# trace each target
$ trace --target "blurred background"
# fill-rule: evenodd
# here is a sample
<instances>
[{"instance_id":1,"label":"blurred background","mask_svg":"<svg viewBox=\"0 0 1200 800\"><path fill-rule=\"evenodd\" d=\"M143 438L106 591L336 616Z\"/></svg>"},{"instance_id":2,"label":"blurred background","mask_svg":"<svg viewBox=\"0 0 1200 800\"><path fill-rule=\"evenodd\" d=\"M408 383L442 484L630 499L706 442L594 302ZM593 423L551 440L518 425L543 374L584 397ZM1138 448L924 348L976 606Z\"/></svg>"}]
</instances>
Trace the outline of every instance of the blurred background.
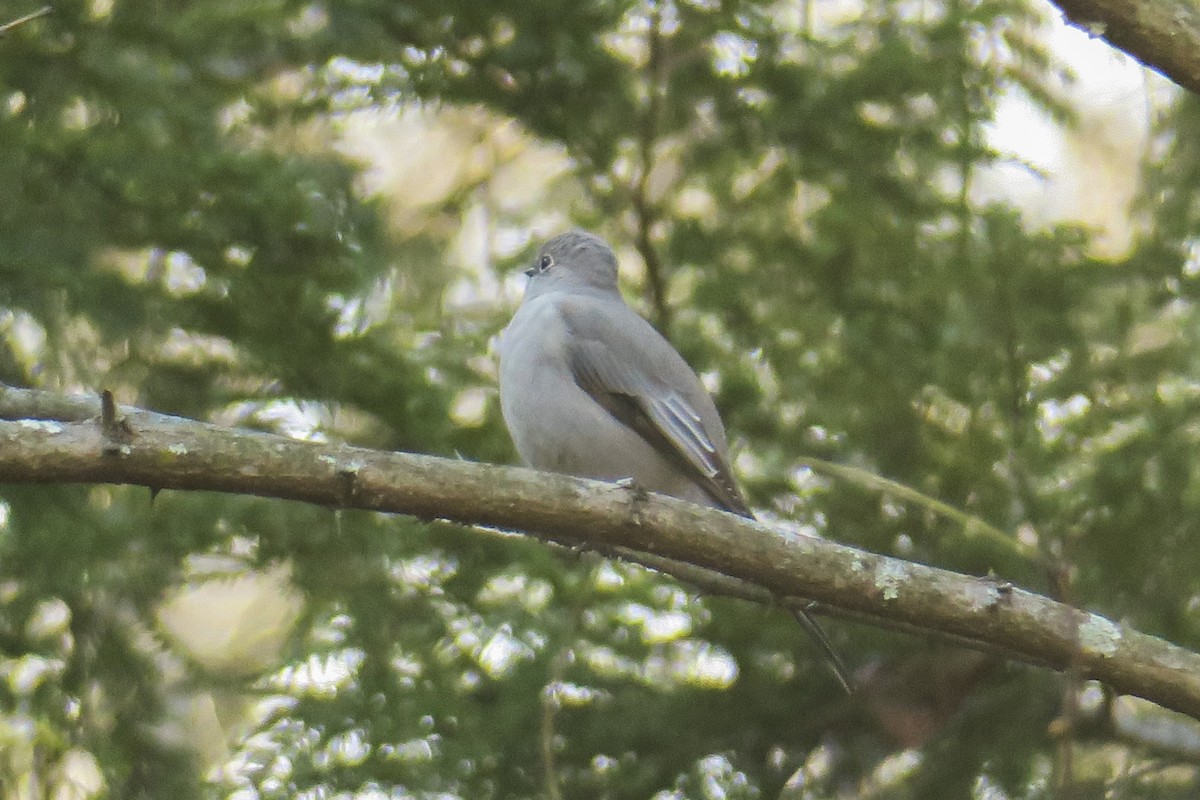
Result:
<instances>
[{"instance_id":1,"label":"blurred background","mask_svg":"<svg viewBox=\"0 0 1200 800\"><path fill-rule=\"evenodd\" d=\"M506 463L515 457L499 416L494 339L521 299L524 268L541 240L575 225L598 231L618 249L626 297L685 353L719 403L751 503L778 524L877 552L1011 581L1195 649L1200 647L1200 349L1200 103L1102 43L1066 26L1044 0L504 0L297 2L290 0L66 0L0 38L0 383L69 392L111 388L125 404L302 438ZM709 597L637 567L579 559L512 535L253 498L106 486L0 486L0 797L7 798L846 798L1187 798L1200 788L1200 729L1188 721L1065 675L848 621L825 622L860 689L846 700L793 620L781 610ZM969 515L949 518L912 494L869 485L852 475L875 474ZM0 23L38 8L8 0Z\"/></svg>"}]
</instances>

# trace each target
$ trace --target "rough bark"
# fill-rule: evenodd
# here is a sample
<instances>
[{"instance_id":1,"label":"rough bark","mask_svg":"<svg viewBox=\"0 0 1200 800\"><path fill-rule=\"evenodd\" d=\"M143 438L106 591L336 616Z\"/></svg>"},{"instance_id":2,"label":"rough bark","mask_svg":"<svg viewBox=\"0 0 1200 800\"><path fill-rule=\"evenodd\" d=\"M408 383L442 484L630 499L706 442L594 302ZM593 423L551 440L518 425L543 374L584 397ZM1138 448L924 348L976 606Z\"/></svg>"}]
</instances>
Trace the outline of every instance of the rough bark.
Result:
<instances>
[{"instance_id":1,"label":"rough bark","mask_svg":"<svg viewBox=\"0 0 1200 800\"><path fill-rule=\"evenodd\" d=\"M622 486L493 465L292 440L282 436L232 429L126 407L101 408L99 400L0 387L0 483L130 483L155 489L210 490L300 501L333 507L366 509L520 531L551 541L595 548L677 574L706 587L765 601L774 598L808 597L858 617L944 634L1106 683L1115 689L1200 718L1200 656L1104 618L992 579L968 576L771 529L761 523Z\"/></svg>"},{"instance_id":2,"label":"rough bark","mask_svg":"<svg viewBox=\"0 0 1200 800\"><path fill-rule=\"evenodd\" d=\"M1200 93L1200 4L1195 0L1052 0L1063 12L1068 21L1130 55L1147 66L1159 72L1180 86L1193 92Z\"/></svg>"}]
</instances>

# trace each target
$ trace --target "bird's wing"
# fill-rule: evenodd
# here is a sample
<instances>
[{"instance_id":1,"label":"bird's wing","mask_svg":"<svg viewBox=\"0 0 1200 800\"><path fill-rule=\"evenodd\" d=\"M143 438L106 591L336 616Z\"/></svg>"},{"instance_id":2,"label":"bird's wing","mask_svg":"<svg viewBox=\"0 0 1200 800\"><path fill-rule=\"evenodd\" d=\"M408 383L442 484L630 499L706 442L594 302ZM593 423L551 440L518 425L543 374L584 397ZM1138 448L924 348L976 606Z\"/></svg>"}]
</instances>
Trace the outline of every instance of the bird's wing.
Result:
<instances>
[{"instance_id":1,"label":"bird's wing","mask_svg":"<svg viewBox=\"0 0 1200 800\"><path fill-rule=\"evenodd\" d=\"M566 307L563 315L572 331L567 355L575 382L613 417L636 432L664 456L675 463L723 509L745 516L752 516L732 476L724 449L723 432L711 429L719 423L714 409L698 409L699 402L710 402L698 379L674 349L647 323L622 304L611 308L621 319L590 309ZM711 422L706 423L704 411L708 411Z\"/></svg>"},{"instance_id":2,"label":"bird's wing","mask_svg":"<svg viewBox=\"0 0 1200 800\"><path fill-rule=\"evenodd\" d=\"M600 304L564 303L558 308L571 333L567 340L567 357L576 383L613 417L630 428L688 474L722 509L750 518L754 518L732 476L725 453L724 434L715 407L692 370L673 347L644 320L618 300ZM796 617L818 644L830 669L848 695L851 691L847 670L823 630L804 607L793 609Z\"/></svg>"}]
</instances>

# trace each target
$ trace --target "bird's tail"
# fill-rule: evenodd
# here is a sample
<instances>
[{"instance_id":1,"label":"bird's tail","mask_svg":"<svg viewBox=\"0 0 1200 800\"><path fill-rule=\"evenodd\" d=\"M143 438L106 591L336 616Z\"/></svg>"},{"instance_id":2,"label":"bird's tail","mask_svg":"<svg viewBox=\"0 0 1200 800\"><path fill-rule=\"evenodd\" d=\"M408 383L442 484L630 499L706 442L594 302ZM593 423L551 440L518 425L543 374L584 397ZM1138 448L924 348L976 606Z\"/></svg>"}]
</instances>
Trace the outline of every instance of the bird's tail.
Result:
<instances>
[{"instance_id":1,"label":"bird's tail","mask_svg":"<svg viewBox=\"0 0 1200 800\"><path fill-rule=\"evenodd\" d=\"M848 696L853 694L849 680L847 668L835 650L826 634L806 609L801 607L791 609L797 620L819 647L829 670L841 686Z\"/></svg>"}]
</instances>

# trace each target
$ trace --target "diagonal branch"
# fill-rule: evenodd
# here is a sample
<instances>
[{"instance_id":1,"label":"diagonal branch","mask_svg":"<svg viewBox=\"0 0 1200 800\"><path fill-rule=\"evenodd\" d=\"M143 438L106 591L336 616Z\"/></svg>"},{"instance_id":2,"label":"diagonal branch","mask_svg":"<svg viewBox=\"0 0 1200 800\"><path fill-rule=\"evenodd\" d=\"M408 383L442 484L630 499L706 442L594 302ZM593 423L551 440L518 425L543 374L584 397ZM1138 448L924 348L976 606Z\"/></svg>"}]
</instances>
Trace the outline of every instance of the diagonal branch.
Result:
<instances>
[{"instance_id":1,"label":"diagonal branch","mask_svg":"<svg viewBox=\"0 0 1200 800\"><path fill-rule=\"evenodd\" d=\"M1196 0L1052 0L1063 12L1066 19L1094 36L1099 37L1193 93L1200 93L1200 6Z\"/></svg>"},{"instance_id":2,"label":"diagonal branch","mask_svg":"<svg viewBox=\"0 0 1200 800\"><path fill-rule=\"evenodd\" d=\"M669 338L671 323L671 311L666 298L667 291L663 265L651 240L651 230L655 222L654 204L650 197L650 179L655 161L654 153L662 120L662 103L666 89L666 63L663 52L665 44L661 29L661 10L658 4L652 4L647 44L648 54L644 72L647 96L645 109L638 123L638 149L639 171L630 200L634 212L636 228L634 239L636 248L643 259L647 280L647 290L654 313L653 320L656 327Z\"/></svg>"},{"instance_id":3,"label":"diagonal branch","mask_svg":"<svg viewBox=\"0 0 1200 800\"><path fill-rule=\"evenodd\" d=\"M765 597L807 597L846 612L970 640L1060 669L1069 666L1116 689L1200 718L1200 656L1100 617L988 578L978 578L873 554L817 539L776 531L761 523L623 486L492 465L297 441L276 435L233 429L120 406L122 440L115 449L101 422L99 400L0 387L0 446L0 483L130 483L157 489L212 490L395 513L521 531L545 539L610 551L675 573L674 564L702 582L708 574L735 591L762 592Z\"/></svg>"},{"instance_id":4,"label":"diagonal branch","mask_svg":"<svg viewBox=\"0 0 1200 800\"><path fill-rule=\"evenodd\" d=\"M43 16L51 13L53 9L49 4L35 11L0 25L0 36L19 26Z\"/></svg>"}]
</instances>

